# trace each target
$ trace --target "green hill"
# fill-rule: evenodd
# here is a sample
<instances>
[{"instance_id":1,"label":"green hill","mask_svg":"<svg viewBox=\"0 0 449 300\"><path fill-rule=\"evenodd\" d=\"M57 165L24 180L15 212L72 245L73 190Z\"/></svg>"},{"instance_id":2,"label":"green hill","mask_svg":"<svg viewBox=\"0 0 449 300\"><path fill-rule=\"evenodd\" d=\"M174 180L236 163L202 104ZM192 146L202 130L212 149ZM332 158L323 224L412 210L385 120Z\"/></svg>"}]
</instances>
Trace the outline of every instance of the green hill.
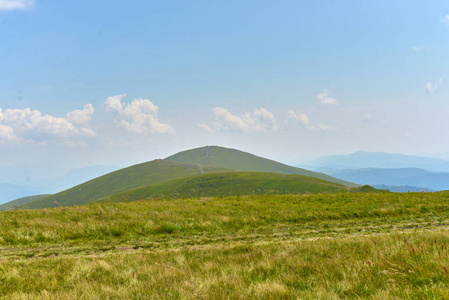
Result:
<instances>
[{"instance_id":1,"label":"green hill","mask_svg":"<svg viewBox=\"0 0 449 300\"><path fill-rule=\"evenodd\" d=\"M173 197L177 194L200 195L245 194L252 190L264 191L256 194L271 193L268 191L276 191L280 194L302 192L340 191L346 187L357 187L358 185L323 174L289 166L240 151L236 150L213 146L209 146L178 153L164 160L156 160L128 167L99 177L56 194L24 204L20 208L40 208L79 205L90 203L102 198L138 188L148 187L148 191L152 190L151 195L161 195ZM230 175L226 177L221 176L202 177L202 180L214 181L214 187L202 187L200 191L192 194L192 190L200 187L194 181L201 177L192 178L192 181L171 181L188 178L192 176L226 171L262 172L275 174L258 175L251 182L250 175L246 173ZM310 179L302 178L301 184L296 187L294 182L300 178L280 176L282 174L310 176L316 179ZM310 186L304 190L306 180ZM153 189L154 184L159 186Z\"/></svg>"},{"instance_id":2,"label":"green hill","mask_svg":"<svg viewBox=\"0 0 449 300\"><path fill-rule=\"evenodd\" d=\"M349 187L357 187L361 185L332 177L328 175L286 165L278 162L253 155L249 153L233 149L215 146L207 146L180 152L165 159L166 160L187 163L201 164L229 169L237 171L266 172L288 174L293 174L309 176L340 184Z\"/></svg>"},{"instance_id":3,"label":"green hill","mask_svg":"<svg viewBox=\"0 0 449 300\"><path fill-rule=\"evenodd\" d=\"M211 167L202 165L181 163L158 159L153 161L135 165L107 174L53 195L25 204L20 208L40 208L77 205L86 204L98 199L121 192L136 188L160 183L204 173L226 171L224 168Z\"/></svg>"},{"instance_id":4,"label":"green hill","mask_svg":"<svg viewBox=\"0 0 449 300\"><path fill-rule=\"evenodd\" d=\"M19 198L0 205L0 211L4 211L8 210L13 209L20 206L33 201L44 198L45 197L50 196L50 194L44 194L40 195L37 195Z\"/></svg>"},{"instance_id":5,"label":"green hill","mask_svg":"<svg viewBox=\"0 0 449 300\"><path fill-rule=\"evenodd\" d=\"M265 195L286 194L342 192L350 190L358 190L362 188L351 189L339 184L334 183L309 176L285 174L257 172L221 172L215 173L199 175L150 186L135 189L117 194L95 201L102 203L132 201L153 198L207 197L220 196L253 195ZM376 190L371 188L371 192Z\"/></svg>"}]
</instances>

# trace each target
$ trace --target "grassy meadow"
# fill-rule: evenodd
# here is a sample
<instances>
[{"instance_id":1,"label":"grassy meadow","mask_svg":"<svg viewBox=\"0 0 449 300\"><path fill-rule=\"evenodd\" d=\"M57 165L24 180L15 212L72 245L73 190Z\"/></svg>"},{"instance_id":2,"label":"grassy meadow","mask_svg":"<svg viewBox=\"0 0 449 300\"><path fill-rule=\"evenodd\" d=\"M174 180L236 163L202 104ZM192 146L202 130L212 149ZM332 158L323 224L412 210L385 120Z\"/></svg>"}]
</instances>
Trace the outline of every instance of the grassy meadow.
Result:
<instances>
[{"instance_id":1,"label":"grassy meadow","mask_svg":"<svg viewBox=\"0 0 449 300\"><path fill-rule=\"evenodd\" d=\"M7 299L189 299L344 299L348 298L391 299L449 299L449 260L447 250L449 243L449 193L348 193L169 199L90 205L47 209L10 211L0 213L0 297Z\"/></svg>"}]
</instances>

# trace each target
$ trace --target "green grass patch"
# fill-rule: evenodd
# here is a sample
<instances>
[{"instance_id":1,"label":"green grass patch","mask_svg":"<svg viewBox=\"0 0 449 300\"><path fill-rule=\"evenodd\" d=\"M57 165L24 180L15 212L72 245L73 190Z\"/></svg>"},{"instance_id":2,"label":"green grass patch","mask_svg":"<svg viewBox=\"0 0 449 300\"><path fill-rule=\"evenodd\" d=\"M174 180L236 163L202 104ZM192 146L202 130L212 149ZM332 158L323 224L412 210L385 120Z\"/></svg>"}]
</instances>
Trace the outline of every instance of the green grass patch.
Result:
<instances>
[{"instance_id":1,"label":"green grass patch","mask_svg":"<svg viewBox=\"0 0 449 300\"><path fill-rule=\"evenodd\" d=\"M352 191L369 192L377 192L374 188L367 186L356 188L348 188L339 184L308 176L271 173L257 172L218 172L216 173L198 175L131 190L120 193L94 201L94 203L102 203L135 201L145 199L180 198L228 196L249 195L270 195L293 194L316 193L331 193Z\"/></svg>"},{"instance_id":2,"label":"green grass patch","mask_svg":"<svg viewBox=\"0 0 449 300\"><path fill-rule=\"evenodd\" d=\"M166 199L33 210L9 211L0 214L0 296L9 299L166 299L234 299L238 298L253 299L448 299L449 193L346 193L274 195Z\"/></svg>"}]
</instances>

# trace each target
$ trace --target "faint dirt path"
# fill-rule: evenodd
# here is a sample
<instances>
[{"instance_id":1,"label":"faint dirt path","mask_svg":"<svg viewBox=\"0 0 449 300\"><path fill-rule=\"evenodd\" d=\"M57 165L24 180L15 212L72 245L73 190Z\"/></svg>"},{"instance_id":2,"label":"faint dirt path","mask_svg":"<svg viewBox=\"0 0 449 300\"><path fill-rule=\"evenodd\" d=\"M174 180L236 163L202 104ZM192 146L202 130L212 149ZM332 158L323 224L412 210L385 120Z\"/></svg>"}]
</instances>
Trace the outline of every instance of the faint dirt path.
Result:
<instances>
[{"instance_id":1,"label":"faint dirt path","mask_svg":"<svg viewBox=\"0 0 449 300\"><path fill-rule=\"evenodd\" d=\"M195 164L199 164L200 162L205 160L209 155L210 151L210 146L207 146L206 151L206 153L204 157L195 162ZM199 165L199 169L201 174L204 174L203 166L201 165Z\"/></svg>"},{"instance_id":2,"label":"faint dirt path","mask_svg":"<svg viewBox=\"0 0 449 300\"><path fill-rule=\"evenodd\" d=\"M227 235L214 235L193 236L189 238L171 238L159 240L138 240L118 241L103 245L83 244L71 246L67 245L51 245L38 247L14 246L0 248L0 261L42 259L54 257L72 257L87 258L124 253L148 253L166 251L176 251L222 247L233 247L246 244L291 243L296 243L330 239L341 240L350 238L397 234L403 234L436 230L449 231L449 226L448 222L440 223L417 222L413 223L404 222L393 225L379 226L359 226L355 228L344 226L340 228L333 228L328 233L321 230L299 229L286 225L279 224L279 226L270 230L260 232L254 231L231 236Z\"/></svg>"}]
</instances>

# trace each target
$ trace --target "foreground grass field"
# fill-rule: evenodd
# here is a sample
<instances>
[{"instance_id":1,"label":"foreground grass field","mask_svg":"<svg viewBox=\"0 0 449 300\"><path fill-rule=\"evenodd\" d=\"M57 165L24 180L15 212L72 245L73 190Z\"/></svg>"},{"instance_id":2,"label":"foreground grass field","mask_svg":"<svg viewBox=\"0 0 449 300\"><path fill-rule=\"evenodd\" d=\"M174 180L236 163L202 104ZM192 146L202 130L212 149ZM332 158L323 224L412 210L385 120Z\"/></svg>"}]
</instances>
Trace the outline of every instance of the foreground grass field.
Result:
<instances>
[{"instance_id":1,"label":"foreground grass field","mask_svg":"<svg viewBox=\"0 0 449 300\"><path fill-rule=\"evenodd\" d=\"M340 193L336 194L267 196L158 200L0 213L0 296L9 299L108 299L126 298L134 299L170 298L239 299L258 298L287 299L338 299L342 298L401 299L449 299L449 260L447 252L449 241L449 193L369 194Z\"/></svg>"}]
</instances>

